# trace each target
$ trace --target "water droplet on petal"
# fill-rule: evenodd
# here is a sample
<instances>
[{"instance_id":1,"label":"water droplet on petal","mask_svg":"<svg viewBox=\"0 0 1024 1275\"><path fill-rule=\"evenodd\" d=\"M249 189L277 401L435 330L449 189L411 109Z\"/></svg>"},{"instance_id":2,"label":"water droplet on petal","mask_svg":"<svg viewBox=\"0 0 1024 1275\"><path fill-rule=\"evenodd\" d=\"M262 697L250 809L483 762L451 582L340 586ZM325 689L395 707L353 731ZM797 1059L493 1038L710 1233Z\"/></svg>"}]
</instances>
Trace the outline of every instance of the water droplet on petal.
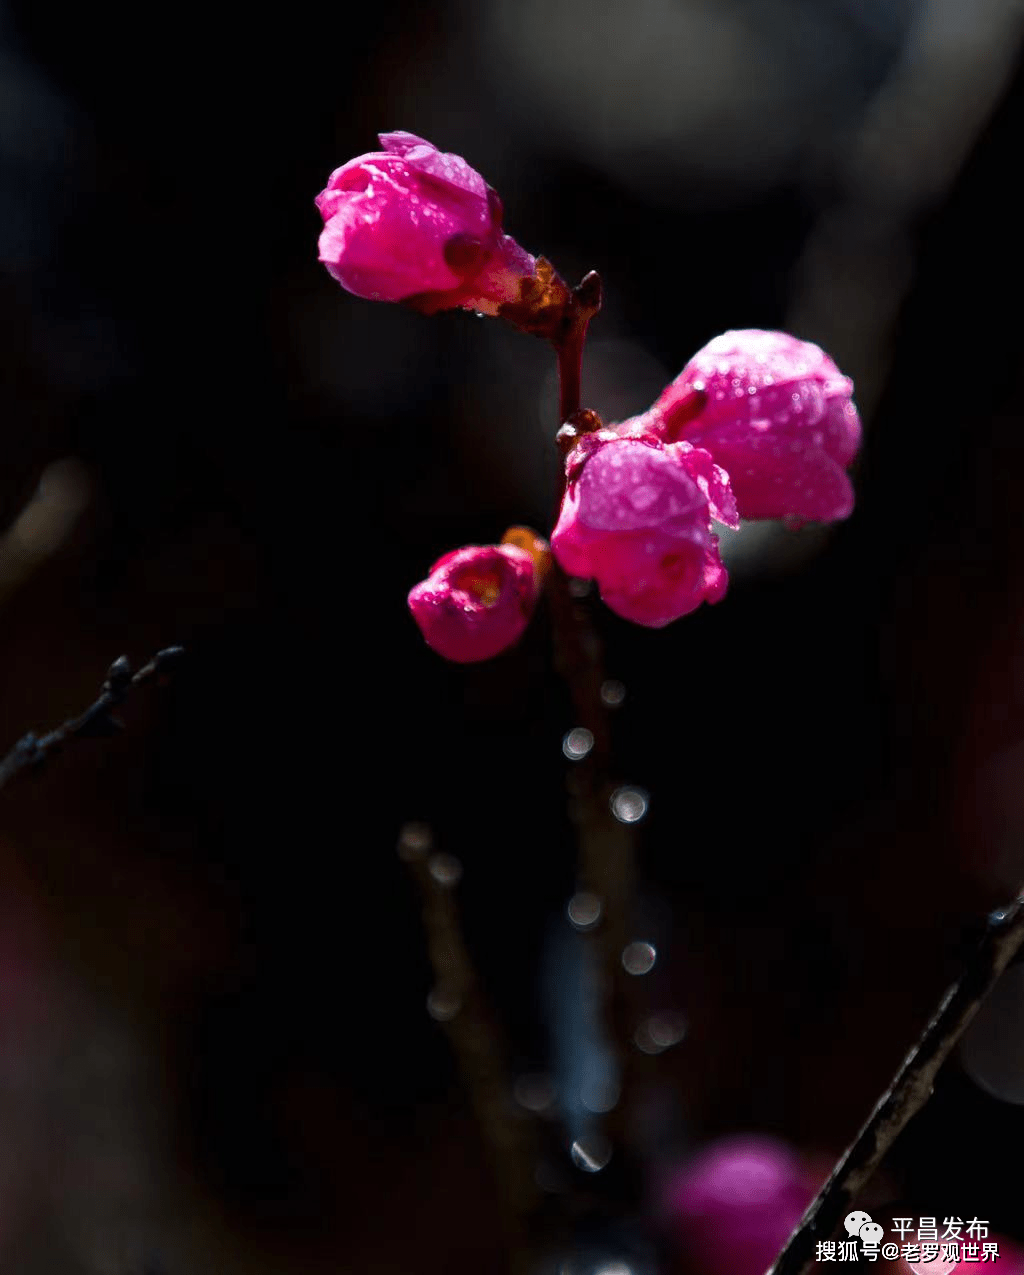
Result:
<instances>
[{"instance_id":1,"label":"water droplet on petal","mask_svg":"<svg viewBox=\"0 0 1024 1275\"><path fill-rule=\"evenodd\" d=\"M658 501L659 493L655 487L649 484L640 484L631 488L627 494L627 499L635 510L642 513L651 508Z\"/></svg>"}]
</instances>

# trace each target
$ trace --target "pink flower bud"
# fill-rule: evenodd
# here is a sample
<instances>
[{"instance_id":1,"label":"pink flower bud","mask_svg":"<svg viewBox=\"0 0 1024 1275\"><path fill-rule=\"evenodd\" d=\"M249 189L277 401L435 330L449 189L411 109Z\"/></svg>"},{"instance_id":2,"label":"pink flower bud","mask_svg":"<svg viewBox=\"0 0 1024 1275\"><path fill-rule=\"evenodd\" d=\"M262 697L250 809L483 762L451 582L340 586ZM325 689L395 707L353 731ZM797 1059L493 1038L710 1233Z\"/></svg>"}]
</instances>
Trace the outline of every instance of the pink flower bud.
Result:
<instances>
[{"instance_id":1,"label":"pink flower bud","mask_svg":"<svg viewBox=\"0 0 1024 1275\"><path fill-rule=\"evenodd\" d=\"M666 441L684 439L707 449L717 463L728 471L741 517L832 521L849 516L855 499L845 468L851 463L861 440L861 422L851 398L853 385L819 347L781 332L742 330L726 332L711 341L691 359L679 376L667 388L644 419Z\"/></svg>"},{"instance_id":2,"label":"pink flower bud","mask_svg":"<svg viewBox=\"0 0 1024 1275\"><path fill-rule=\"evenodd\" d=\"M706 452L684 443L666 446L654 437L620 436L608 429L584 436L566 459L567 484L558 522L551 539L552 550L563 569L571 575L596 579L603 601L621 617L651 627L661 627L697 608L703 601L716 602L725 594L728 579L711 530L711 517L735 525L735 510L727 477Z\"/></svg>"},{"instance_id":3,"label":"pink flower bud","mask_svg":"<svg viewBox=\"0 0 1024 1275\"><path fill-rule=\"evenodd\" d=\"M316 201L325 223L319 242L319 257L333 277L354 295L373 300L408 302L427 312L464 306L494 315L501 303L517 301L522 280L533 276L536 260L501 231L502 209L498 196L462 157L438 151L432 144L405 131L379 135L383 151L365 154L336 169Z\"/></svg>"},{"instance_id":4,"label":"pink flower bud","mask_svg":"<svg viewBox=\"0 0 1024 1275\"><path fill-rule=\"evenodd\" d=\"M408 606L428 645L439 654L453 662L467 663L491 658L515 643L525 630L536 604L538 585L535 557L525 549L512 544L481 546L468 546L449 552L432 565L428 578L415 586L408 595Z\"/></svg>"},{"instance_id":5,"label":"pink flower bud","mask_svg":"<svg viewBox=\"0 0 1024 1275\"><path fill-rule=\"evenodd\" d=\"M767 1137L734 1135L704 1149L670 1179L665 1194L666 1219L699 1269L707 1275L762 1275L769 1268L800 1219L815 1190L800 1156L785 1144Z\"/></svg>"}]
</instances>

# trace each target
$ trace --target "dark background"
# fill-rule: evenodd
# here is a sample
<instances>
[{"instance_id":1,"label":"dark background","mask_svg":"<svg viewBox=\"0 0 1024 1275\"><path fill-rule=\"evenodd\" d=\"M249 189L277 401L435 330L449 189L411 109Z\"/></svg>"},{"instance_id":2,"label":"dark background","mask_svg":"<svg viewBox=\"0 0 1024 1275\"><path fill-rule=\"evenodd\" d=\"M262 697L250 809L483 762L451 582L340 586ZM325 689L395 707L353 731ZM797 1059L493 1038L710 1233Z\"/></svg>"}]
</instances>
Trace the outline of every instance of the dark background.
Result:
<instances>
[{"instance_id":1,"label":"dark background","mask_svg":"<svg viewBox=\"0 0 1024 1275\"><path fill-rule=\"evenodd\" d=\"M0 308L6 340L0 411L0 743L53 724L90 701L113 657L183 642L189 655L169 686L139 692L121 738L80 743L0 798L0 1270L5 1272L460 1271L499 1269L493 1185L441 1030L423 1010L430 982L415 894L393 849L402 823L424 819L465 868L460 893L468 939L521 1071L548 1066L549 1031L540 1000L544 954L574 883L560 741L572 712L549 666L543 615L515 651L485 666L448 666L425 648L405 608L405 593L449 547L496 541L510 522L551 529L556 467L553 360L543 343L459 312L430 318L345 295L316 261L316 195L332 168L401 127L466 156L503 195L508 231L571 278L599 268L607 295L588 350L584 400L616 420L644 409L696 348L725 327L783 327L823 344L854 379L867 429L854 516L829 534L748 528L727 550L734 580L726 601L655 633L593 609L627 700L615 717L616 774L652 794L640 842L646 921L661 954L652 998L688 1015L688 1039L660 1059L667 1103L657 1151L664 1163L727 1131L768 1131L824 1162L841 1150L926 1019L988 910L1011 894L1024 862L1024 539L1019 207L1013 191L1024 113L1014 6L781 0L376 4L356 13L297 3L263 11L17 3L0 24ZM952 1061L928 1110L899 1142L879 1191L1023 1237L1020 1108L994 1097ZM1010 1004L1004 1038L1020 1054L1024 1004Z\"/></svg>"}]
</instances>

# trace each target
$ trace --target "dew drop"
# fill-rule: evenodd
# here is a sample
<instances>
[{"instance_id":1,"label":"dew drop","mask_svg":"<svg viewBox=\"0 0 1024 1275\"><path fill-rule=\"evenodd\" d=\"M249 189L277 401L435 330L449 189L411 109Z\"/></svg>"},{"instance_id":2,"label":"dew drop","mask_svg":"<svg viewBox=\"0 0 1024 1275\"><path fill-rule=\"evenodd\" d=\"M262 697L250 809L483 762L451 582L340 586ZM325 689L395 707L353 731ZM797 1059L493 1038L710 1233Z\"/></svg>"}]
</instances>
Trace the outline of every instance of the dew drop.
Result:
<instances>
[{"instance_id":1,"label":"dew drop","mask_svg":"<svg viewBox=\"0 0 1024 1275\"><path fill-rule=\"evenodd\" d=\"M641 976L647 974L654 967L656 960L656 951L653 945L645 941L634 941L627 945L622 953L622 964L626 972L634 976Z\"/></svg>"},{"instance_id":2,"label":"dew drop","mask_svg":"<svg viewBox=\"0 0 1024 1275\"><path fill-rule=\"evenodd\" d=\"M649 1017L638 1027L634 1035L634 1042L641 1051L647 1054L657 1054L679 1043L685 1036L687 1028L686 1018L681 1014L674 1012L666 1012Z\"/></svg>"},{"instance_id":3,"label":"dew drop","mask_svg":"<svg viewBox=\"0 0 1024 1275\"><path fill-rule=\"evenodd\" d=\"M634 487L628 492L627 497L633 508L639 512L645 512L657 502L659 493L656 488L648 484L641 484Z\"/></svg>"},{"instance_id":4,"label":"dew drop","mask_svg":"<svg viewBox=\"0 0 1024 1275\"><path fill-rule=\"evenodd\" d=\"M427 1011L434 1020L442 1023L451 1021L461 1011L461 1001L452 989L439 985L430 992L427 999Z\"/></svg>"},{"instance_id":5,"label":"dew drop","mask_svg":"<svg viewBox=\"0 0 1024 1275\"><path fill-rule=\"evenodd\" d=\"M408 822L401 828L398 840L398 854L401 859L408 862L421 859L427 855L432 848L433 840L429 826L420 822Z\"/></svg>"},{"instance_id":6,"label":"dew drop","mask_svg":"<svg viewBox=\"0 0 1024 1275\"><path fill-rule=\"evenodd\" d=\"M603 704L608 708L619 707L625 699L626 689L621 681L611 679L603 682L600 691L600 697Z\"/></svg>"},{"instance_id":7,"label":"dew drop","mask_svg":"<svg viewBox=\"0 0 1024 1275\"><path fill-rule=\"evenodd\" d=\"M593 928L599 921L603 910L601 899L594 893L587 891L580 891L573 895L567 906L567 914L571 924L577 929L583 931Z\"/></svg>"},{"instance_id":8,"label":"dew drop","mask_svg":"<svg viewBox=\"0 0 1024 1275\"><path fill-rule=\"evenodd\" d=\"M431 857L428 863L428 871L436 883L446 888L452 888L457 884L462 875L462 864L455 856L445 853L440 853Z\"/></svg>"},{"instance_id":9,"label":"dew drop","mask_svg":"<svg viewBox=\"0 0 1024 1275\"><path fill-rule=\"evenodd\" d=\"M604 1114L610 1112L616 1105L619 1099L621 1088L617 1079L613 1076L605 1076L585 1084L580 1089L580 1099L584 1107L589 1111L595 1114Z\"/></svg>"},{"instance_id":10,"label":"dew drop","mask_svg":"<svg viewBox=\"0 0 1024 1275\"><path fill-rule=\"evenodd\" d=\"M1024 1106L1024 966L1016 965L1006 971L973 1021L960 1045L960 1056L964 1069L976 1085L1002 1102Z\"/></svg>"},{"instance_id":11,"label":"dew drop","mask_svg":"<svg viewBox=\"0 0 1024 1275\"><path fill-rule=\"evenodd\" d=\"M523 1108L534 1113L541 1114L550 1110L555 1102L556 1090L552 1079L546 1073L528 1073L516 1078L513 1091L516 1102Z\"/></svg>"},{"instance_id":12,"label":"dew drop","mask_svg":"<svg viewBox=\"0 0 1024 1275\"><path fill-rule=\"evenodd\" d=\"M648 794L641 789L635 787L628 786L619 788L611 795L610 804L613 815L622 823L631 824L642 820L648 811L649 801Z\"/></svg>"},{"instance_id":13,"label":"dew drop","mask_svg":"<svg viewBox=\"0 0 1024 1275\"><path fill-rule=\"evenodd\" d=\"M569 731L564 737L562 743L562 751L566 758L573 761L583 760L592 750L594 743L594 736L587 728L577 727Z\"/></svg>"},{"instance_id":14,"label":"dew drop","mask_svg":"<svg viewBox=\"0 0 1024 1275\"><path fill-rule=\"evenodd\" d=\"M612 1153L611 1141L602 1134L589 1134L571 1143L570 1155L577 1168L590 1173L597 1173L604 1169L610 1161Z\"/></svg>"}]
</instances>

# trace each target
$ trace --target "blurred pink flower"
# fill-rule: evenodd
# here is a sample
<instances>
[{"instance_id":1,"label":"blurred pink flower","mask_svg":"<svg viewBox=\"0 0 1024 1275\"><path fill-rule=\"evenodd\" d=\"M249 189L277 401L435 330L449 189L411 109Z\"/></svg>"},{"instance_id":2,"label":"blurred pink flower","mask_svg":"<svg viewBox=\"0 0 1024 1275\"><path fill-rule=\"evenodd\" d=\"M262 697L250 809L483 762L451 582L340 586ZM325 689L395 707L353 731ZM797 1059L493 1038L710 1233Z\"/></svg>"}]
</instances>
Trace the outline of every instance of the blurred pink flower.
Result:
<instances>
[{"instance_id":1,"label":"blurred pink flower","mask_svg":"<svg viewBox=\"0 0 1024 1275\"><path fill-rule=\"evenodd\" d=\"M820 521L843 519L851 514L855 497L845 470L853 460L861 440L861 423L852 399L853 384L818 346L781 332L741 330L720 334L698 352L637 425L650 429L668 442L683 439L707 449L729 475L743 519L779 518Z\"/></svg>"},{"instance_id":2,"label":"blurred pink flower","mask_svg":"<svg viewBox=\"0 0 1024 1275\"><path fill-rule=\"evenodd\" d=\"M538 591L538 572L531 552L512 544L465 547L449 552L432 565L429 576L410 591L407 604L429 647L451 661L465 663L491 658L515 643L524 631L534 610Z\"/></svg>"},{"instance_id":3,"label":"blurred pink flower","mask_svg":"<svg viewBox=\"0 0 1024 1275\"><path fill-rule=\"evenodd\" d=\"M703 1149L669 1180L664 1198L668 1224L702 1275L764 1275L799 1221L815 1190L802 1159L788 1145L767 1137L744 1135L725 1138Z\"/></svg>"},{"instance_id":4,"label":"blurred pink flower","mask_svg":"<svg viewBox=\"0 0 1024 1275\"><path fill-rule=\"evenodd\" d=\"M502 303L518 300L521 280L533 276L536 260L501 230L502 206L498 196L461 156L445 153L409 132L394 132L378 135L383 150L359 156L334 171L316 201L325 225L319 240L319 257L334 278L355 295L372 300L408 302L427 312L460 306L494 314Z\"/></svg>"},{"instance_id":5,"label":"blurred pink flower","mask_svg":"<svg viewBox=\"0 0 1024 1275\"><path fill-rule=\"evenodd\" d=\"M727 477L706 452L684 443L666 446L654 437L621 436L608 429L582 437L566 460L567 483L558 521L551 538L552 551L565 572L597 581L602 600L621 617L651 627L661 627L697 608L703 601L716 602L725 594L728 581L711 528L711 517L736 526L736 511Z\"/></svg>"},{"instance_id":6,"label":"blurred pink flower","mask_svg":"<svg viewBox=\"0 0 1024 1275\"><path fill-rule=\"evenodd\" d=\"M984 1238L955 1241L961 1246L961 1259L964 1242L975 1246L970 1251L969 1259L951 1262L943 1257L909 1261L901 1256L892 1268L893 1275L961 1275L976 1269L992 1270L1001 1275L1024 1275L1024 1250L994 1234ZM984 1243L994 1243L997 1247L998 1256L981 1261L981 1250ZM915 1237L912 1233L907 1237L912 1243Z\"/></svg>"}]
</instances>

